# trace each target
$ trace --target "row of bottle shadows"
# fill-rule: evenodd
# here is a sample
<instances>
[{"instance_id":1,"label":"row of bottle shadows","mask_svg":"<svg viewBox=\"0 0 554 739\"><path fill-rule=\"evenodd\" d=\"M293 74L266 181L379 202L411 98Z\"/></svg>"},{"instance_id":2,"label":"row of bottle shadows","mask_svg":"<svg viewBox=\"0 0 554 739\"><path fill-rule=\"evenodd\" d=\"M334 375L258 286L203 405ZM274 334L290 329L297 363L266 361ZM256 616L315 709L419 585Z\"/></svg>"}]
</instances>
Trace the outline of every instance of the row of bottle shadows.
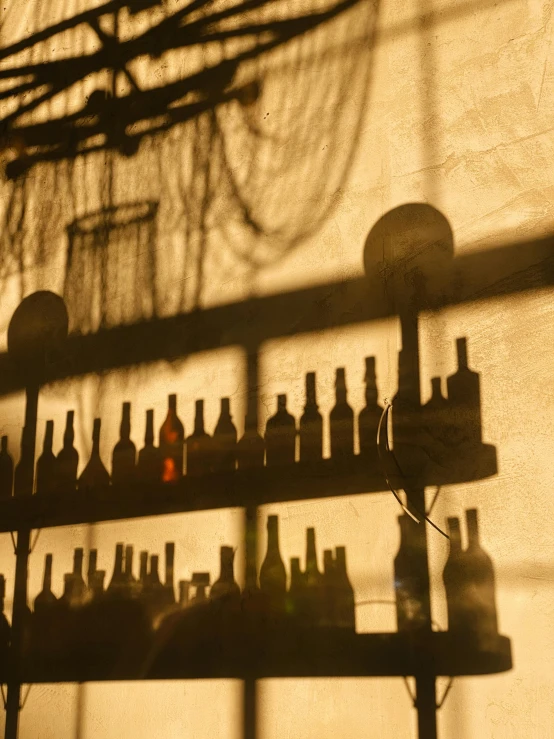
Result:
<instances>
[{"instance_id":1,"label":"row of bottle shadows","mask_svg":"<svg viewBox=\"0 0 554 739\"><path fill-rule=\"evenodd\" d=\"M91 458L78 478L79 455L74 446L74 411L68 411L62 449L56 457L52 451L53 421L47 421L42 453L37 462L36 489L39 494L67 493L77 489L85 491L106 489L111 483L117 486L176 481L182 477L185 463L187 475L192 477L267 466L272 467L294 464L298 438L300 463L316 463L323 459L323 419L318 409L315 371L306 374L306 391L304 411L297 428L296 419L288 412L286 395L278 395L276 413L267 421L264 439L258 432L256 422L246 416L244 435L237 442L237 432L231 416L229 398L221 398L221 412L212 437L204 429L204 400L197 400L194 432L186 438L184 427L177 414L177 396L170 394L167 415L159 431L159 447L154 447L154 422L152 409L146 411L145 445L138 453L131 437L131 404L123 403L120 438L113 450L111 477L100 456L100 418L94 421ZM447 446L459 453L461 448L481 443L480 391L479 375L468 368L466 339L457 339L458 371L447 379L448 399L442 396L439 377L432 380L432 396L425 406L415 409L406 420L406 413L399 410L398 443L416 444L418 439L432 438L437 446ZM355 424L354 411L348 403L345 370L336 369L335 389L336 401L329 418L331 459L339 463L350 460L354 454ZM365 359L366 404L357 418L360 452L377 473L379 469L377 445L377 433L383 410L378 403L374 356ZM3 436L0 450L0 498L10 498L13 490L31 492L32 464L25 457L24 444L14 480L13 463L8 451L8 438ZM397 392L398 408L404 410L402 381ZM401 360L399 368L400 380L405 376Z\"/></svg>"},{"instance_id":2,"label":"row of bottle shadows","mask_svg":"<svg viewBox=\"0 0 554 739\"><path fill-rule=\"evenodd\" d=\"M114 572L108 587L104 591L105 571L97 570L95 549L90 551L86 583L83 574L83 549L75 549L73 572L64 575L64 593L58 600L52 591L52 555L46 555L43 588L34 601L34 611L26 611L23 644L24 661L48 678L49 671L74 674L84 665L89 675L148 675L157 664L175 663L185 665L191 661L201 669L204 657L231 653L238 660L244 659L244 645L255 645L256 638L270 640L276 650L290 650L308 634L355 635L356 628L354 592L347 573L345 547L323 551L323 571L319 571L314 528L308 528L305 569L302 573L299 558L292 558L289 579L280 553L277 516L267 517L268 548L259 573L259 584L241 591L234 577L234 550L227 546L221 547L220 575L210 588L210 573L194 572L190 581L179 581L179 598L175 600L174 577L174 543L165 544L165 580L160 581L158 556L141 551L139 578L133 575L133 546L116 545ZM450 551L443 571L449 632L464 644L493 652L498 636L493 564L480 544L476 509L466 511L468 544L462 549L460 519L449 517ZM431 630L429 579L420 526L404 514L399 517L400 545L394 561L394 585L398 633L416 635ZM4 614L0 628L1 650L8 648L11 629ZM0 576L0 596L4 597L4 578Z\"/></svg>"}]
</instances>

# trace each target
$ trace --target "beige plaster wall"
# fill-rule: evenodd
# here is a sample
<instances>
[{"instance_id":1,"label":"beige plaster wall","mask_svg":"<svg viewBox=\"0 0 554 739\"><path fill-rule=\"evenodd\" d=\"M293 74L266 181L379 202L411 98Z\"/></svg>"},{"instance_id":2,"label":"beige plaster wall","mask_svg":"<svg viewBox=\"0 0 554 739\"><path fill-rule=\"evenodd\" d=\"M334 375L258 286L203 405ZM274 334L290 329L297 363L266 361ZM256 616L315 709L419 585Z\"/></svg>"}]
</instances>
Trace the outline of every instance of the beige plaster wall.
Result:
<instances>
[{"instance_id":1,"label":"beige plaster wall","mask_svg":"<svg viewBox=\"0 0 554 739\"><path fill-rule=\"evenodd\" d=\"M237 106L221 113L217 137L206 118L144 143L134 160L100 154L55 167L37 165L22 186L0 183L0 215L3 219L0 324L3 343L10 316L21 298L36 289L64 290L67 223L106 204L106 172L112 171L114 202L158 198L156 308L161 315L363 274L362 250L368 231L381 215L403 202L426 201L443 211L452 226L456 255L539 238L553 231L554 105L553 5L549 0L455 1L438 0L362 2L303 42L294 42L243 68L245 81L262 74L268 79L259 102L245 112ZM471 506L479 507L483 543L495 563L500 629L513 640L514 670L501 676L456 680L439 717L439 736L450 739L554 738L554 614L553 473L553 312L550 290L469 303L421 317L422 399L427 400L430 377L455 371L454 338L468 335L471 366L482 374L484 440L498 448L499 475L481 482L444 488L433 513L439 523ZM34 686L21 717L21 739L239 737L241 722L241 685L235 682ZM132 400L137 444L145 408L154 406L160 423L168 391L178 391L181 418L190 430L194 398L205 397L208 430L216 423L219 397L229 395L239 432L244 414L244 354L237 348L97 377L89 377L45 388L39 406L39 440L47 418L55 418L55 447L60 446L64 411L75 406L78 419L77 447L86 460L93 417L102 416L104 459L116 441L121 400ZM270 681L260 684L260 738L392 737L416 737L413 710L401 680L354 680ZM321 411L325 415L333 404L333 369L346 365L353 409L363 407L363 357L375 353L381 400L395 393L399 331L393 319L354 328L269 342L261 348L261 422L272 414L275 394L287 391L291 413L301 415L305 371L317 369ZM306 525L316 525L319 548L347 543L350 575L359 600L392 598L392 559L398 546L397 505L390 494L274 506L260 512L261 553L266 512L280 514L283 558L303 554ZM30 597L39 591L44 553L54 551L56 593L76 545L99 546L100 567L110 569L116 540L161 551L165 539L177 541L177 577L198 569L217 570L220 544L241 545L241 512L231 511L43 531L31 560ZM85 0L45 3L5 0L0 37L2 46L90 6ZM177 51L136 70L154 86L232 50L212 46L183 58ZM445 541L430 532L434 620L446 626L441 574L446 555ZM48 117L76 106L100 81L89 78L34 115ZM394 609L378 606L358 609L359 631L393 630ZM1 399L0 430L18 440L24 399L18 395ZM96 41L83 31L52 51L40 46L33 60L95 47ZM330 3L282 1L260 11L261 17L290 16ZM231 189L232 173L261 230L255 231L241 217ZM9 536L0 537L0 567L13 585L13 557ZM208 225L202 222L198 199L207 191L212 199ZM17 229L17 202L25 202L24 228ZM128 275L123 267L120 290L128 291ZM221 146L226 145L230 164L224 169Z\"/></svg>"}]
</instances>

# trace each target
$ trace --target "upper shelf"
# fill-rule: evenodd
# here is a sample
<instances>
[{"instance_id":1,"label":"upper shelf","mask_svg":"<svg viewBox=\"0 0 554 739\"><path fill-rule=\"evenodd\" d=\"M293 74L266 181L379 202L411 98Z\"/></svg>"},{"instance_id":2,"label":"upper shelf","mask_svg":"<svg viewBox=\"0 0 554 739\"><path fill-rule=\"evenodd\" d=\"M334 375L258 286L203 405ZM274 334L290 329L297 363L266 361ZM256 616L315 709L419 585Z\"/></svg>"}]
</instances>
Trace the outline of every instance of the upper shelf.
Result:
<instances>
[{"instance_id":1,"label":"upper shelf","mask_svg":"<svg viewBox=\"0 0 554 739\"><path fill-rule=\"evenodd\" d=\"M279 502L316 499L388 491L388 485L375 463L358 454L341 467L329 458L313 465L296 464L285 467L264 468L196 478L185 477L177 483L162 483L148 487L139 485L126 489L113 487L95 494L86 495L78 492L54 497L38 494L28 498L14 498L0 502L0 532L90 523L185 512L266 504ZM457 484L485 478L497 474L496 447L482 444L464 463L448 469L430 465L420 477L402 478L391 474L390 481L397 489L420 489L427 486Z\"/></svg>"}]
</instances>

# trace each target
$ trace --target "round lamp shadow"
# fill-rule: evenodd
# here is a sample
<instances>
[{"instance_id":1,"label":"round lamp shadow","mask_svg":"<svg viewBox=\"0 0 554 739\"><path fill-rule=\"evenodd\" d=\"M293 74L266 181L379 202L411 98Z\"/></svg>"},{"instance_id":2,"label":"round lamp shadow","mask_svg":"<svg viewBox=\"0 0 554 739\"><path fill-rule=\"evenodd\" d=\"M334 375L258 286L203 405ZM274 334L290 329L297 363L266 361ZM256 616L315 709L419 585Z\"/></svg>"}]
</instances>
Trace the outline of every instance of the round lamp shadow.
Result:
<instances>
[{"instance_id":1,"label":"round lamp shadow","mask_svg":"<svg viewBox=\"0 0 554 739\"><path fill-rule=\"evenodd\" d=\"M51 291L38 291L24 298L14 313L8 328L8 354L25 374L38 379L44 370L49 356L59 350L68 334L68 313L63 299Z\"/></svg>"},{"instance_id":2,"label":"round lamp shadow","mask_svg":"<svg viewBox=\"0 0 554 739\"><path fill-rule=\"evenodd\" d=\"M389 211L376 222L366 240L364 251L364 269L373 292L388 304L390 308L401 308L410 304L415 297L422 307L432 307L434 300L443 290L450 276L451 261L453 256L453 235L449 222L441 212L426 203L407 203Z\"/></svg>"}]
</instances>

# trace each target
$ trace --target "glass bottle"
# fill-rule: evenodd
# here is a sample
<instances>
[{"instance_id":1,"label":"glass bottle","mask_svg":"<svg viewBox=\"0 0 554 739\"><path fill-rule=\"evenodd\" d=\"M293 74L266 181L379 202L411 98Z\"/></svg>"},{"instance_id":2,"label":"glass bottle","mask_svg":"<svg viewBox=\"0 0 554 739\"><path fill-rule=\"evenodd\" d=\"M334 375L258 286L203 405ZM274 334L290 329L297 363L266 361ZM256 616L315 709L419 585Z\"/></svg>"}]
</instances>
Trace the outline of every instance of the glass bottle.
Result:
<instances>
[{"instance_id":1,"label":"glass bottle","mask_svg":"<svg viewBox=\"0 0 554 739\"><path fill-rule=\"evenodd\" d=\"M243 435L237 444L237 466L239 470L259 468L264 467L265 447L265 442L258 432L257 427L257 422L247 414L245 418L245 430Z\"/></svg>"},{"instance_id":2,"label":"glass bottle","mask_svg":"<svg viewBox=\"0 0 554 739\"><path fill-rule=\"evenodd\" d=\"M123 595L125 591L125 580L123 568L124 548L123 543L116 543L115 553L114 568L111 580L108 586L106 593L109 597L119 597Z\"/></svg>"},{"instance_id":3,"label":"glass bottle","mask_svg":"<svg viewBox=\"0 0 554 739\"><path fill-rule=\"evenodd\" d=\"M13 461L8 450L8 436L2 436L0 444L0 499L7 499L12 497L14 468Z\"/></svg>"},{"instance_id":4,"label":"glass bottle","mask_svg":"<svg viewBox=\"0 0 554 739\"><path fill-rule=\"evenodd\" d=\"M164 482L173 482L178 480L182 477L183 471L184 443L184 427L177 415L177 397L174 393L168 396L168 410L167 415L160 429L159 438L159 447L162 459L163 469L162 478Z\"/></svg>"},{"instance_id":5,"label":"glass bottle","mask_svg":"<svg viewBox=\"0 0 554 739\"><path fill-rule=\"evenodd\" d=\"M266 446L266 464L268 467L273 466L281 466L295 463L296 431L296 423L294 418L287 410L287 397L285 394L277 395L277 410L274 416L268 419L266 426L265 442Z\"/></svg>"},{"instance_id":6,"label":"glass bottle","mask_svg":"<svg viewBox=\"0 0 554 739\"><path fill-rule=\"evenodd\" d=\"M10 625L4 612L5 588L5 576L0 574L0 649L7 652L11 637L11 630Z\"/></svg>"},{"instance_id":7,"label":"glass bottle","mask_svg":"<svg viewBox=\"0 0 554 739\"><path fill-rule=\"evenodd\" d=\"M138 482L142 484L152 484L162 481L164 467L163 460L160 449L154 446L154 422L153 424L154 411L150 409L146 411L146 429L145 433L144 446L139 453L136 473Z\"/></svg>"},{"instance_id":8,"label":"glass bottle","mask_svg":"<svg viewBox=\"0 0 554 739\"><path fill-rule=\"evenodd\" d=\"M34 612L40 616L50 613L57 604L58 600L51 589L52 575L52 554L47 554L45 557L45 563L42 589L36 597L34 603Z\"/></svg>"},{"instance_id":9,"label":"glass bottle","mask_svg":"<svg viewBox=\"0 0 554 739\"><path fill-rule=\"evenodd\" d=\"M274 515L269 515L267 521L267 550L265 558L260 569L259 579L261 591L265 594L269 601L270 614L279 614L283 612L285 608L285 601L287 580L285 566L281 557L279 548L278 527L278 516Z\"/></svg>"},{"instance_id":10,"label":"glass bottle","mask_svg":"<svg viewBox=\"0 0 554 739\"><path fill-rule=\"evenodd\" d=\"M335 567L336 571L336 588L337 596L335 612L336 614L336 625L341 628L349 629L355 631L355 607L354 592L347 573L345 546L340 546L335 549L336 555Z\"/></svg>"},{"instance_id":11,"label":"glass bottle","mask_svg":"<svg viewBox=\"0 0 554 739\"><path fill-rule=\"evenodd\" d=\"M223 545L220 549L220 573L219 577L212 586L210 593L210 599L236 599L240 598L240 589L234 578L234 559L235 553L232 547Z\"/></svg>"},{"instance_id":12,"label":"glass bottle","mask_svg":"<svg viewBox=\"0 0 554 739\"><path fill-rule=\"evenodd\" d=\"M171 607L175 605L174 573L175 544L172 542L166 542L165 547L165 580L163 588L164 588L164 601L167 606Z\"/></svg>"},{"instance_id":13,"label":"glass bottle","mask_svg":"<svg viewBox=\"0 0 554 739\"><path fill-rule=\"evenodd\" d=\"M47 420L42 453L37 462L36 473L36 490L38 494L45 494L50 495L56 492L58 485L57 472L58 462L52 451L54 420Z\"/></svg>"},{"instance_id":14,"label":"glass bottle","mask_svg":"<svg viewBox=\"0 0 554 739\"><path fill-rule=\"evenodd\" d=\"M308 625L313 626L319 626L324 618L324 585L322 573L319 571L317 559L315 535L315 529L311 527L307 529L306 564L304 575L304 583L306 594L306 604Z\"/></svg>"},{"instance_id":15,"label":"glass bottle","mask_svg":"<svg viewBox=\"0 0 554 739\"><path fill-rule=\"evenodd\" d=\"M77 471L79 460L79 456L77 451L74 447L74 410L67 411L66 424L63 440L63 445L57 457L58 463L58 471L57 469L59 489L61 493L75 492L77 480Z\"/></svg>"},{"instance_id":16,"label":"glass bottle","mask_svg":"<svg viewBox=\"0 0 554 739\"><path fill-rule=\"evenodd\" d=\"M449 532L450 551L443 572L443 580L446 594L448 622L448 630L453 633L457 633L463 630L464 618L463 606L464 594L464 559L462 549L460 523L459 518L449 517L447 521Z\"/></svg>"},{"instance_id":17,"label":"glass bottle","mask_svg":"<svg viewBox=\"0 0 554 739\"><path fill-rule=\"evenodd\" d=\"M301 462L314 462L322 459L323 453L323 419L318 409L316 394L316 376L315 372L310 372L306 374L306 400L303 413L300 419L299 428L299 456Z\"/></svg>"},{"instance_id":18,"label":"glass bottle","mask_svg":"<svg viewBox=\"0 0 554 739\"><path fill-rule=\"evenodd\" d=\"M236 459L237 432L232 420L230 412L230 398L221 398L221 409L219 418L213 436L213 471L217 473L228 472L235 471Z\"/></svg>"},{"instance_id":19,"label":"glass bottle","mask_svg":"<svg viewBox=\"0 0 554 739\"><path fill-rule=\"evenodd\" d=\"M32 495L33 491L32 481L34 461L30 455L30 450L27 438L27 433L24 427L22 431L21 448L21 456L14 472L14 496L19 497L27 497Z\"/></svg>"},{"instance_id":20,"label":"glass bottle","mask_svg":"<svg viewBox=\"0 0 554 739\"><path fill-rule=\"evenodd\" d=\"M324 610L321 625L327 627L339 626L338 617L340 614L340 602L339 604L340 595L338 586L337 569L332 550L324 550L323 555L323 562L324 568L323 572L324 590Z\"/></svg>"},{"instance_id":21,"label":"glass bottle","mask_svg":"<svg viewBox=\"0 0 554 739\"><path fill-rule=\"evenodd\" d=\"M417 532L413 529L419 525L407 515L398 516L401 535L400 546L394 561L394 580L396 600L397 622L398 631L413 631L428 627L430 623L429 602L429 586L425 560L416 539Z\"/></svg>"},{"instance_id":22,"label":"glass bottle","mask_svg":"<svg viewBox=\"0 0 554 739\"><path fill-rule=\"evenodd\" d=\"M466 514L468 537L468 546L463 555L466 584L464 596L464 601L467 623L471 631L477 635L483 647L487 647L487 640L494 641L498 632L495 592L495 577L491 559L481 546L479 538L477 509L467 509Z\"/></svg>"},{"instance_id":23,"label":"glass bottle","mask_svg":"<svg viewBox=\"0 0 554 739\"><path fill-rule=\"evenodd\" d=\"M96 492L104 490L109 486L110 482L109 474L100 457L100 441L101 419L98 418L94 420L92 439L92 448L90 458L78 481L78 490L85 493Z\"/></svg>"},{"instance_id":24,"label":"glass bottle","mask_svg":"<svg viewBox=\"0 0 554 739\"><path fill-rule=\"evenodd\" d=\"M131 404L125 401L122 406L122 418L120 426L120 437L114 448L112 456L112 484L119 486L127 486L134 483L136 471L135 467L136 463L136 448L130 437L130 420Z\"/></svg>"},{"instance_id":25,"label":"glass bottle","mask_svg":"<svg viewBox=\"0 0 554 739\"><path fill-rule=\"evenodd\" d=\"M347 401L347 393L344 368L338 368L336 371L335 388L336 402L330 414L330 424L331 458L335 461L341 462L350 459L354 452L354 413Z\"/></svg>"},{"instance_id":26,"label":"glass bottle","mask_svg":"<svg viewBox=\"0 0 554 739\"><path fill-rule=\"evenodd\" d=\"M290 559L290 572L291 574L289 592L287 593L286 606L287 615L291 617L297 626L305 626L307 617L307 603L304 577L300 567L300 560L297 556Z\"/></svg>"},{"instance_id":27,"label":"glass bottle","mask_svg":"<svg viewBox=\"0 0 554 739\"><path fill-rule=\"evenodd\" d=\"M375 357L372 356L365 359L366 368L365 373L365 407L361 410L358 420L358 426L360 453L367 459L371 461L371 465L378 469L377 465L379 465L377 443L377 433L383 410L378 403L378 391L376 382Z\"/></svg>"},{"instance_id":28,"label":"glass bottle","mask_svg":"<svg viewBox=\"0 0 554 739\"><path fill-rule=\"evenodd\" d=\"M195 404L195 420L193 433L187 438L187 461L186 468L187 476L195 477L205 475L210 473L212 465L212 454L213 450L211 437L206 432L204 426L204 400L197 400Z\"/></svg>"},{"instance_id":29,"label":"glass bottle","mask_svg":"<svg viewBox=\"0 0 554 739\"><path fill-rule=\"evenodd\" d=\"M452 443L472 445L481 444L482 440L480 375L468 368L467 340L464 336L456 340L458 365L457 371L447 379L447 388L448 400L451 407L451 412L456 421L455 436Z\"/></svg>"}]
</instances>

